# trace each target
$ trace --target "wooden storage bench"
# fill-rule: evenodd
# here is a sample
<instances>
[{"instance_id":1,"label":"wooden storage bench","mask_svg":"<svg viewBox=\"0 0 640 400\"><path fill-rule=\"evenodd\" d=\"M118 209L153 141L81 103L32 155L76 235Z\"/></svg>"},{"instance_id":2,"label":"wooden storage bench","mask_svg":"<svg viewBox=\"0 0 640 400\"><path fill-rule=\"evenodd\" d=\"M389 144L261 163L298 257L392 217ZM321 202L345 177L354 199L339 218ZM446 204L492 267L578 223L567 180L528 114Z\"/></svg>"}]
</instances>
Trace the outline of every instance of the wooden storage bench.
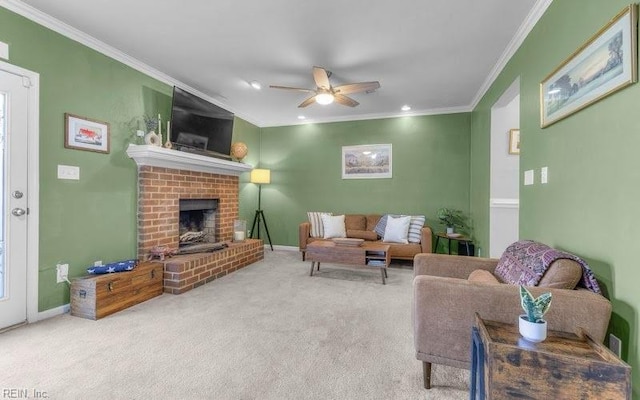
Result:
<instances>
[{"instance_id":1,"label":"wooden storage bench","mask_svg":"<svg viewBox=\"0 0 640 400\"><path fill-rule=\"evenodd\" d=\"M91 275L74 279L71 285L71 315L95 320L140 303L163 293L163 264L156 262L143 262L131 271L97 275Z\"/></svg>"}]
</instances>

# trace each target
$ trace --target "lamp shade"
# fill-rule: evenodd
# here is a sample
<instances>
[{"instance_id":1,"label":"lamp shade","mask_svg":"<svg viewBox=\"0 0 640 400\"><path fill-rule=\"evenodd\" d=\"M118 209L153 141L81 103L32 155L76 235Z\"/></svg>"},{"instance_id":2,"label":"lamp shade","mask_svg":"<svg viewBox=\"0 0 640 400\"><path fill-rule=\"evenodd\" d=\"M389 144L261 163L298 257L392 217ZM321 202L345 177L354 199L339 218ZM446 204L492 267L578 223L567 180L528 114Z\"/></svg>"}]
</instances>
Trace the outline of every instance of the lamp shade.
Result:
<instances>
[{"instance_id":1,"label":"lamp shade","mask_svg":"<svg viewBox=\"0 0 640 400\"><path fill-rule=\"evenodd\" d=\"M250 179L251 183L264 184L269 184L270 182L270 170L268 169L253 169L251 172Z\"/></svg>"}]
</instances>

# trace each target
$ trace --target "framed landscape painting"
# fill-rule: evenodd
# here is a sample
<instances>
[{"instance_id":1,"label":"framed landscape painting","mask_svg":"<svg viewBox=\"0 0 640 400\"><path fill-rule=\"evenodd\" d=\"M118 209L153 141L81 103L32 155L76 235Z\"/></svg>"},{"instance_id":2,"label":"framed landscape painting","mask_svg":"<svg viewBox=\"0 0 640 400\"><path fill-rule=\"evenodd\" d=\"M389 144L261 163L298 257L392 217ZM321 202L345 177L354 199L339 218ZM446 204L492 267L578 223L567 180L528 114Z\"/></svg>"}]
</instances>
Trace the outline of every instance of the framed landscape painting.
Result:
<instances>
[{"instance_id":1,"label":"framed landscape painting","mask_svg":"<svg viewBox=\"0 0 640 400\"><path fill-rule=\"evenodd\" d=\"M64 144L65 148L83 150L104 153L109 153L110 149L110 126L108 123L71 114L65 112L65 140Z\"/></svg>"},{"instance_id":2,"label":"framed landscape painting","mask_svg":"<svg viewBox=\"0 0 640 400\"><path fill-rule=\"evenodd\" d=\"M383 178L392 178L392 144L376 144L374 145L342 146L342 179L360 179Z\"/></svg>"},{"instance_id":3,"label":"framed landscape painting","mask_svg":"<svg viewBox=\"0 0 640 400\"><path fill-rule=\"evenodd\" d=\"M637 35L637 7L634 3L625 8L606 25L541 82L540 87L541 117L541 127L546 127L598 101L608 95L636 81L637 77L636 47Z\"/></svg>"}]
</instances>

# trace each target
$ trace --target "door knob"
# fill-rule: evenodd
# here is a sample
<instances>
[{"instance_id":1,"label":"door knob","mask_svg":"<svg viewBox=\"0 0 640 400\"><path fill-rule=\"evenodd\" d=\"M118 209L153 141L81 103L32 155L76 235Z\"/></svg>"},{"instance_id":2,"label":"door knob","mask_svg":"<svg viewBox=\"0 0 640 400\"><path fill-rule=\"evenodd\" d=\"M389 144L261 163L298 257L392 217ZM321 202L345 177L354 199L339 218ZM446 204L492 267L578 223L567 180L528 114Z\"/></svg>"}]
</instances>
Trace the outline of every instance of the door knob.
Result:
<instances>
[{"instance_id":1,"label":"door knob","mask_svg":"<svg viewBox=\"0 0 640 400\"><path fill-rule=\"evenodd\" d=\"M22 192L18 190L12 192L12 196L17 199L19 199L23 197L23 192Z\"/></svg>"},{"instance_id":2,"label":"door knob","mask_svg":"<svg viewBox=\"0 0 640 400\"><path fill-rule=\"evenodd\" d=\"M10 212L15 216L21 216L25 214L27 212L24 209L20 208L15 208Z\"/></svg>"}]
</instances>

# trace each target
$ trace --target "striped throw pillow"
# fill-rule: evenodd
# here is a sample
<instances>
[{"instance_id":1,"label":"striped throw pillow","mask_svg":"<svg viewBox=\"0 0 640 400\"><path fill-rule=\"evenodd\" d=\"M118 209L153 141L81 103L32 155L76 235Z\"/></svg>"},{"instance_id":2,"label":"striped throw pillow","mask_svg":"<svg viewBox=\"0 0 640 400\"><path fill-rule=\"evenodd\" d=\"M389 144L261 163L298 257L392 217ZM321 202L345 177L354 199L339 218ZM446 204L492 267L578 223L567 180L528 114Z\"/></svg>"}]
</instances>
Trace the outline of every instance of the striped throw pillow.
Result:
<instances>
[{"instance_id":1,"label":"striped throw pillow","mask_svg":"<svg viewBox=\"0 0 640 400\"><path fill-rule=\"evenodd\" d=\"M324 232L322 219L322 215L326 215L330 216L333 213L321 212L307 212L309 223L310 221L311 227L310 236L314 238L324 238Z\"/></svg>"},{"instance_id":2,"label":"striped throw pillow","mask_svg":"<svg viewBox=\"0 0 640 400\"><path fill-rule=\"evenodd\" d=\"M426 220L425 216L411 216L408 235L408 239L409 243L421 243L421 230L424 225Z\"/></svg>"}]
</instances>

